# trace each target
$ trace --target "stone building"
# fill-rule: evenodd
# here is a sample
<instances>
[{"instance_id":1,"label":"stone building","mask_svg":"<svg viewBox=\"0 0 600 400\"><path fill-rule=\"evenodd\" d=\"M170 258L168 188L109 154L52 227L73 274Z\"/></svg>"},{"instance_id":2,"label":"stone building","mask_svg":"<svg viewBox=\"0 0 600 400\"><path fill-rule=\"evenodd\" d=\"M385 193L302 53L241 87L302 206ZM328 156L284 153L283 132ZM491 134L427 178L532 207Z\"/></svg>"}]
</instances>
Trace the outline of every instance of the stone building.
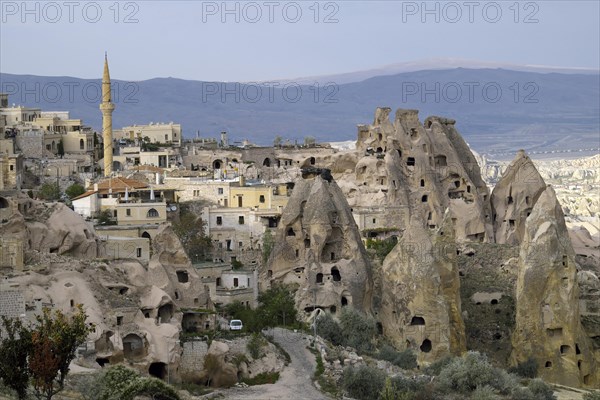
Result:
<instances>
[{"instance_id":1,"label":"stone building","mask_svg":"<svg viewBox=\"0 0 600 400\"><path fill-rule=\"evenodd\" d=\"M172 123L154 123L152 122L146 125L136 125L123 127L120 131L115 131L114 139L119 140L126 139L141 142L147 137L150 143L159 143L171 145L173 147L180 147L183 135L181 125Z\"/></svg>"}]
</instances>

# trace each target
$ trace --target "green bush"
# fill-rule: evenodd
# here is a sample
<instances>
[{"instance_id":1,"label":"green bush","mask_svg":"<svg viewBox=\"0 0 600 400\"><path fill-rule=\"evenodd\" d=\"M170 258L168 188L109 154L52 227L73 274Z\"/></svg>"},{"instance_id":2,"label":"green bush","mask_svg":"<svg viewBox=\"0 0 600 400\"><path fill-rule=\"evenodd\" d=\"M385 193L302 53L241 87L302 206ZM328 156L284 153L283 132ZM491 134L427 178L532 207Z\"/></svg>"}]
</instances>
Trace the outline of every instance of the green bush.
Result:
<instances>
[{"instance_id":1,"label":"green bush","mask_svg":"<svg viewBox=\"0 0 600 400\"><path fill-rule=\"evenodd\" d=\"M477 352L470 351L462 357L454 359L442 369L437 381L437 389L444 393L448 393L457 392L465 394L470 393L485 386L489 386L504 395L509 394L518 386L515 376L509 374L505 371L501 369L493 367L488 361L486 356Z\"/></svg>"},{"instance_id":2,"label":"green bush","mask_svg":"<svg viewBox=\"0 0 600 400\"><path fill-rule=\"evenodd\" d=\"M272 384L276 383L280 376L279 372L264 372L259 374L252 378L246 378L241 381L251 386L254 385Z\"/></svg>"},{"instance_id":3,"label":"green bush","mask_svg":"<svg viewBox=\"0 0 600 400\"><path fill-rule=\"evenodd\" d=\"M388 345L384 345L380 350L377 356L377 358L388 361L397 366L404 369L413 369L417 367L417 359L416 355L412 350L408 349L400 352Z\"/></svg>"},{"instance_id":4,"label":"green bush","mask_svg":"<svg viewBox=\"0 0 600 400\"><path fill-rule=\"evenodd\" d=\"M518 364L517 366L509 368L508 373L514 373L524 378L532 379L536 377L538 372L538 368L537 363L533 358L530 358L524 362Z\"/></svg>"},{"instance_id":5,"label":"green bush","mask_svg":"<svg viewBox=\"0 0 600 400\"><path fill-rule=\"evenodd\" d=\"M518 387L513 390L513 391L510 398L512 400L536 400L535 396L528 388L524 387Z\"/></svg>"},{"instance_id":6,"label":"green bush","mask_svg":"<svg viewBox=\"0 0 600 400\"><path fill-rule=\"evenodd\" d=\"M318 378L319 377L323 374L325 370L322 358L320 354L318 352L316 355L316 366L314 376L314 378Z\"/></svg>"},{"instance_id":7,"label":"green bush","mask_svg":"<svg viewBox=\"0 0 600 400\"><path fill-rule=\"evenodd\" d=\"M151 396L157 400L180 400L180 398L174 389L161 380L154 378L141 377L138 372L122 365L116 365L105 370L96 381L96 382L89 387L85 397L91 400L133 400L136 396L145 395Z\"/></svg>"},{"instance_id":8,"label":"green bush","mask_svg":"<svg viewBox=\"0 0 600 400\"><path fill-rule=\"evenodd\" d=\"M77 183L75 183L71 185L65 190L65 194L71 199L72 199L84 193L85 193L85 188L81 185Z\"/></svg>"},{"instance_id":9,"label":"green bush","mask_svg":"<svg viewBox=\"0 0 600 400\"><path fill-rule=\"evenodd\" d=\"M38 192L38 196L40 199L49 201L52 200L58 200L60 196L60 191L59 186L55 183L44 183L40 188Z\"/></svg>"},{"instance_id":10,"label":"green bush","mask_svg":"<svg viewBox=\"0 0 600 400\"><path fill-rule=\"evenodd\" d=\"M377 369L363 365L357 368L351 367L345 368L342 377L341 381L343 389L352 397L358 400L377 400L384 386L385 380L386 378L384 373Z\"/></svg>"},{"instance_id":11,"label":"green bush","mask_svg":"<svg viewBox=\"0 0 600 400\"><path fill-rule=\"evenodd\" d=\"M344 344L344 338L342 335L341 327L333 318L329 313L323 313L318 316L316 320L317 328L317 334L323 338L329 341L334 345L338 346Z\"/></svg>"},{"instance_id":12,"label":"green bush","mask_svg":"<svg viewBox=\"0 0 600 400\"><path fill-rule=\"evenodd\" d=\"M257 333L253 333L250 339L247 344L247 349L251 356L254 360L260 359L264 355L262 349L266 344L266 340L261 334Z\"/></svg>"},{"instance_id":13,"label":"green bush","mask_svg":"<svg viewBox=\"0 0 600 400\"><path fill-rule=\"evenodd\" d=\"M157 378L141 377L132 381L123 391L120 398L122 400L132 400L137 396L142 396L146 395L151 397L154 400L180 400L180 397L174 389L163 381Z\"/></svg>"},{"instance_id":14,"label":"green bush","mask_svg":"<svg viewBox=\"0 0 600 400\"><path fill-rule=\"evenodd\" d=\"M499 400L500 398L499 396L495 394L495 390L492 387L488 386L482 386L484 387L479 387L473 391L473 392L470 398L472 400Z\"/></svg>"},{"instance_id":15,"label":"green bush","mask_svg":"<svg viewBox=\"0 0 600 400\"><path fill-rule=\"evenodd\" d=\"M359 311L349 307L345 307L342 311L339 324L344 338L344 345L352 347L359 352L364 353L370 352L374 349L373 340L377 332L375 320L371 317L364 314Z\"/></svg>"},{"instance_id":16,"label":"green bush","mask_svg":"<svg viewBox=\"0 0 600 400\"><path fill-rule=\"evenodd\" d=\"M592 392L584 394L583 396L583 400L600 400L600 391L592 391Z\"/></svg>"},{"instance_id":17,"label":"green bush","mask_svg":"<svg viewBox=\"0 0 600 400\"><path fill-rule=\"evenodd\" d=\"M440 376L439 375L443 369L451 363L455 358L450 356L446 356L442 358L435 361L424 369L424 373L428 375L436 376Z\"/></svg>"},{"instance_id":18,"label":"green bush","mask_svg":"<svg viewBox=\"0 0 600 400\"><path fill-rule=\"evenodd\" d=\"M529 382L528 388L535 396L536 400L557 400L553 393L553 389L541 379L534 379Z\"/></svg>"},{"instance_id":19,"label":"green bush","mask_svg":"<svg viewBox=\"0 0 600 400\"><path fill-rule=\"evenodd\" d=\"M368 238L366 245L367 249L373 249L377 257L382 261L383 261L396 245L398 241L396 237L392 237L387 239L381 240L374 239Z\"/></svg>"}]
</instances>

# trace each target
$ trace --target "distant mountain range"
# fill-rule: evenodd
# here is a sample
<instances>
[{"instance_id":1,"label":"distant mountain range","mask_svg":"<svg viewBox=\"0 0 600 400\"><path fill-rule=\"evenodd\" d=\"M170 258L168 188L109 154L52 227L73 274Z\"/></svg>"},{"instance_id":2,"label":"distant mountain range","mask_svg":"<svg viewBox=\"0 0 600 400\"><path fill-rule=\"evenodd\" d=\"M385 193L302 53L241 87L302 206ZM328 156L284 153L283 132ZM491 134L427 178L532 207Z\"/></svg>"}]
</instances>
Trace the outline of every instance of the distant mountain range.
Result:
<instances>
[{"instance_id":1,"label":"distant mountain range","mask_svg":"<svg viewBox=\"0 0 600 400\"><path fill-rule=\"evenodd\" d=\"M473 148L482 153L498 154L524 148L528 150L579 149L600 146L600 77L598 73L571 73L547 73L490 68L451 68L422 70L375 76L362 80L360 76L344 77L327 86L327 77L319 77L319 85L305 84L309 79L293 83L286 81L258 84L206 82L166 78L159 78L136 82L113 80L115 109L112 126L119 128L126 125L173 121L182 124L185 136L217 137L220 131L228 131L231 137L238 140L245 138L260 144L271 144L276 135L301 142L305 136L314 136L319 141L336 141L351 140L356 137L356 124L371 124L376 106L419 109L421 120L431 114L457 119L457 127ZM98 108L100 80L8 74L0 75L0 91L12 93L8 102L39 108L48 111L70 111L73 118L82 118L86 124L97 129L101 128L101 115ZM363 76L383 72L374 70Z\"/></svg>"}]
</instances>

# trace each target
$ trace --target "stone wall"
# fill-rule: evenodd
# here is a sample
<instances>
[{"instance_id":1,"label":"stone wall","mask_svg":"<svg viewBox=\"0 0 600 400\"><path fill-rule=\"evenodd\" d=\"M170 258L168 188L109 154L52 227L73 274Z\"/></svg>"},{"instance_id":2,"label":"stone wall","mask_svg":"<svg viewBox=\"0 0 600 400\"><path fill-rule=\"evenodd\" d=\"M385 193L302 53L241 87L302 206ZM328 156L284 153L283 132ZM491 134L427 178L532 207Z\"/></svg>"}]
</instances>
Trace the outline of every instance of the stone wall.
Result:
<instances>
[{"instance_id":1,"label":"stone wall","mask_svg":"<svg viewBox=\"0 0 600 400\"><path fill-rule=\"evenodd\" d=\"M204 356L208 353L208 346L206 341L197 341L189 341L183 343L183 349L180 364L180 372L183 376L187 373L202 371L203 367Z\"/></svg>"}]
</instances>

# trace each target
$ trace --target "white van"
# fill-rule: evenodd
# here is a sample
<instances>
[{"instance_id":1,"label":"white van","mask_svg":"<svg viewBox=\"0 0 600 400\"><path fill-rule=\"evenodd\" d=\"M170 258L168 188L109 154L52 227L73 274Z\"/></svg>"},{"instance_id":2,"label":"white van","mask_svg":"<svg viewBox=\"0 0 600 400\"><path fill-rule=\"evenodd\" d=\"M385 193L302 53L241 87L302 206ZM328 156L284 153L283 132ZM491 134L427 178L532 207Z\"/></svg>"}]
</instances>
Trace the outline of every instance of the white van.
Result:
<instances>
[{"instance_id":1,"label":"white van","mask_svg":"<svg viewBox=\"0 0 600 400\"><path fill-rule=\"evenodd\" d=\"M229 324L229 329L232 330L242 330L243 326L242 322L241 320L233 319L235 320L231 320Z\"/></svg>"}]
</instances>

